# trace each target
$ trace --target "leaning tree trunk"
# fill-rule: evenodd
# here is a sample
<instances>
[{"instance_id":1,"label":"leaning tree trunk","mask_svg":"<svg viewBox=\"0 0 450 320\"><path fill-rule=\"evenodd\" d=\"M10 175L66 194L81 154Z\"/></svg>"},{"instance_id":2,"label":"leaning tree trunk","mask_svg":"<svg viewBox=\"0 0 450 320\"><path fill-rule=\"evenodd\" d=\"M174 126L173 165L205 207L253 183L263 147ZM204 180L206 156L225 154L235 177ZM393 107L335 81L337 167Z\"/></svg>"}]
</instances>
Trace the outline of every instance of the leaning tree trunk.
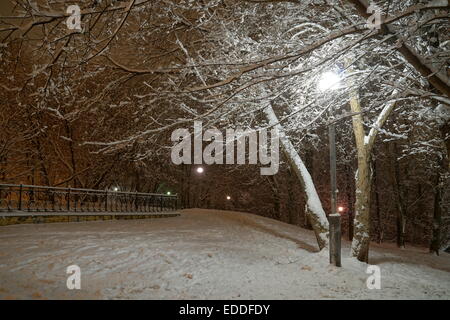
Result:
<instances>
[{"instance_id":1,"label":"leaning tree trunk","mask_svg":"<svg viewBox=\"0 0 450 320\"><path fill-rule=\"evenodd\" d=\"M283 128L279 123L278 119L271 106L268 106L265 110L265 114L270 124L271 125L278 130L281 146L292 168L296 174L305 192L307 205L306 206L307 217L313 228L318 244L320 251L328 245L329 226L327 218L311 177L302 160L287 136L286 135Z\"/></svg>"}]
</instances>

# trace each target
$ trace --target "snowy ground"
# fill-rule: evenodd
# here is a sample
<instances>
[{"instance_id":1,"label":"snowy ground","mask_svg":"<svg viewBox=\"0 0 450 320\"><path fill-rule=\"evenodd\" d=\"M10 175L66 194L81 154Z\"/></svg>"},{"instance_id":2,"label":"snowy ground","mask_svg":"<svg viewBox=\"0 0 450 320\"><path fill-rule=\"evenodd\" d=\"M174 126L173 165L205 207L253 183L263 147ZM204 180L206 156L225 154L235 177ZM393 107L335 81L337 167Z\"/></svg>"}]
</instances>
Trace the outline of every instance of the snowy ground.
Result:
<instances>
[{"instance_id":1,"label":"snowy ground","mask_svg":"<svg viewBox=\"0 0 450 320\"><path fill-rule=\"evenodd\" d=\"M390 245L372 245L370 261L381 267L382 290L369 290L366 286L366 266L349 258L343 258L343 269L329 266L327 252L317 253L314 234L310 231L269 219L243 213L206 210L185 210L180 217L160 219L122 221L103 221L30 225L14 225L0 228L0 299L7 299L240 299L398 299L402 298L437 299L450 299L450 254L443 253L440 257L429 255L425 249L413 249L399 250ZM74 263L81 268L81 290L68 290L66 286L66 267ZM343 242L343 253L347 256L350 244Z\"/></svg>"}]
</instances>

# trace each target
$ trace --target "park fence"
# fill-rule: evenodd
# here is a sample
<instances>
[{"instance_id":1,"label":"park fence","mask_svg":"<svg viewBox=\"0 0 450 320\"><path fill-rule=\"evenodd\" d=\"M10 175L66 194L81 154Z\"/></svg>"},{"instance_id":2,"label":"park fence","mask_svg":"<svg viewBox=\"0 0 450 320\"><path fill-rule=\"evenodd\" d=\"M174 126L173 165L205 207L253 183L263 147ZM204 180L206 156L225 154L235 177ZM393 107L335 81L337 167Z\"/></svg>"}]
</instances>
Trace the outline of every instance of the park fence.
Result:
<instances>
[{"instance_id":1,"label":"park fence","mask_svg":"<svg viewBox=\"0 0 450 320\"><path fill-rule=\"evenodd\" d=\"M29 185L0 184L0 212L106 212L155 212L172 211L178 209L178 196L161 194L88 189L72 188L53 187Z\"/></svg>"}]
</instances>

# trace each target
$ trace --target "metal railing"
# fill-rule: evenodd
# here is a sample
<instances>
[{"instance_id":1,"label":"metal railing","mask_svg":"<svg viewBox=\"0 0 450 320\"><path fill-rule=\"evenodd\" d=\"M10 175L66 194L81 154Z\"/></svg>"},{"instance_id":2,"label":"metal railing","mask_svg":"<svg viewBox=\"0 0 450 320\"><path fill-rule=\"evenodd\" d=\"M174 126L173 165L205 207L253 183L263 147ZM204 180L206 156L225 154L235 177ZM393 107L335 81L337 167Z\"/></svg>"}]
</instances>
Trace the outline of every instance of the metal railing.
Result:
<instances>
[{"instance_id":1,"label":"metal railing","mask_svg":"<svg viewBox=\"0 0 450 320\"><path fill-rule=\"evenodd\" d=\"M12 212L16 211L27 212L136 212L158 212L174 210L178 209L178 197L175 195L169 195L148 193L128 192L104 190L53 187L26 185L0 184L0 212Z\"/></svg>"}]
</instances>

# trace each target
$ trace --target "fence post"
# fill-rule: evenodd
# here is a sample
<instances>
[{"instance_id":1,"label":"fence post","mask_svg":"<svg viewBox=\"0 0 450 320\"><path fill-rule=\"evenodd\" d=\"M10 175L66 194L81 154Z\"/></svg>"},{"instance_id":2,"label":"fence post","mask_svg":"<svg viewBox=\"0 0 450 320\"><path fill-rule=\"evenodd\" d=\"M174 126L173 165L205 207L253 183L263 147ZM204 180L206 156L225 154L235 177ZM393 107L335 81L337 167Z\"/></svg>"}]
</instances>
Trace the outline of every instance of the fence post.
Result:
<instances>
[{"instance_id":1,"label":"fence post","mask_svg":"<svg viewBox=\"0 0 450 320\"><path fill-rule=\"evenodd\" d=\"M68 188L67 199L67 211L70 212L70 196L71 190L72 189Z\"/></svg>"},{"instance_id":2,"label":"fence post","mask_svg":"<svg viewBox=\"0 0 450 320\"><path fill-rule=\"evenodd\" d=\"M52 191L52 211L55 211L55 193L56 193L53 189Z\"/></svg>"},{"instance_id":3,"label":"fence post","mask_svg":"<svg viewBox=\"0 0 450 320\"><path fill-rule=\"evenodd\" d=\"M163 206L163 196L160 196L160 212L162 212Z\"/></svg>"},{"instance_id":4,"label":"fence post","mask_svg":"<svg viewBox=\"0 0 450 320\"><path fill-rule=\"evenodd\" d=\"M105 197L105 212L109 211L108 210L108 190L106 190Z\"/></svg>"},{"instance_id":5,"label":"fence post","mask_svg":"<svg viewBox=\"0 0 450 320\"><path fill-rule=\"evenodd\" d=\"M138 194L136 191L135 196L135 203L134 201L135 207L135 212L136 212L140 211L138 209Z\"/></svg>"},{"instance_id":6,"label":"fence post","mask_svg":"<svg viewBox=\"0 0 450 320\"><path fill-rule=\"evenodd\" d=\"M330 263L336 266L341 267L341 218L340 214L333 214L329 216L330 234L330 246L329 250L330 256Z\"/></svg>"},{"instance_id":7,"label":"fence post","mask_svg":"<svg viewBox=\"0 0 450 320\"><path fill-rule=\"evenodd\" d=\"M24 185L20 184L19 194L19 198L18 209L20 212L22 209L22 200L23 186Z\"/></svg>"}]
</instances>

